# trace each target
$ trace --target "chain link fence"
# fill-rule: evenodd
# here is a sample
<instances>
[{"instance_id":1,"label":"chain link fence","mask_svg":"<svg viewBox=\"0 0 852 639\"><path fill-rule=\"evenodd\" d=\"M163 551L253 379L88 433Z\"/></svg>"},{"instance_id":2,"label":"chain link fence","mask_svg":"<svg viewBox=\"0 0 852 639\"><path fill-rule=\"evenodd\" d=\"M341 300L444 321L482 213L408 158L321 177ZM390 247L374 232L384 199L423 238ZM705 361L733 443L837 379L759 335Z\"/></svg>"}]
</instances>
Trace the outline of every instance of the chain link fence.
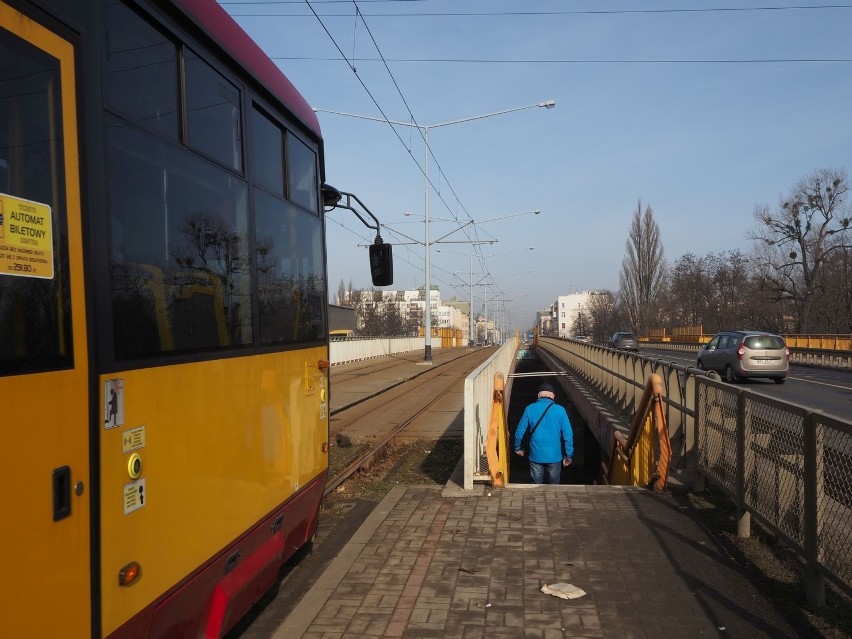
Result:
<instances>
[{"instance_id":1,"label":"chain link fence","mask_svg":"<svg viewBox=\"0 0 852 639\"><path fill-rule=\"evenodd\" d=\"M833 418L801 406L787 403L702 377L697 379L696 418L698 469L724 490L737 504L740 510L755 516L769 531L783 539L805 559L810 578L818 580L810 586L817 589L820 576L829 578L848 592L852 591L852 422Z\"/></svg>"}]
</instances>

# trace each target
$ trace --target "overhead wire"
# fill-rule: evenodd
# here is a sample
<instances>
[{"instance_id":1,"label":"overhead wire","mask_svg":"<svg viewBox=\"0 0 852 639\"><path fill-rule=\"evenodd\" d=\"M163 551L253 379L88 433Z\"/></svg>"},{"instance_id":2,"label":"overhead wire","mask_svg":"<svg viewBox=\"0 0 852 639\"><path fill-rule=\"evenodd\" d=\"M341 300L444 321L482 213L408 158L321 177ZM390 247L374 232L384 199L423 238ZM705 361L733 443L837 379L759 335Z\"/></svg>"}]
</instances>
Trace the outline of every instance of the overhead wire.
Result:
<instances>
[{"instance_id":1,"label":"overhead wire","mask_svg":"<svg viewBox=\"0 0 852 639\"><path fill-rule=\"evenodd\" d=\"M438 11L409 13L369 13L370 17L478 17L533 16L586 15L644 15L730 13L830 10L847 9L852 8L852 4L842 3L815 5L769 5L750 7L714 7L694 8L684 7L653 9L572 9L565 10L469 11ZM302 0L259 0L250 2L235 2L221 1L221 5L252 6L301 4ZM386 4L420 2L425 2L431 0L359 0L362 4L382 2ZM346 4L352 0L311 0L315 4ZM324 14L324 17L338 17L349 14ZM303 16L307 14L278 14L290 16Z\"/></svg>"},{"instance_id":2,"label":"overhead wire","mask_svg":"<svg viewBox=\"0 0 852 639\"><path fill-rule=\"evenodd\" d=\"M357 2L352 0L357 12L381 59L388 74L414 125L421 137L426 148L439 170L440 175L444 178L457 201L464 208L455 191L449 182L432 149L426 142L426 138L421 127L418 123L393 73L390 69L372 32L363 15L358 8ZM456 222L460 223L455 213L448 206L445 201L444 203L447 209L453 217ZM433 186L430 179L430 184L440 197L440 191Z\"/></svg>"},{"instance_id":3,"label":"overhead wire","mask_svg":"<svg viewBox=\"0 0 852 639\"><path fill-rule=\"evenodd\" d=\"M410 148L405 144L395 126L389 119L375 97L358 74L354 63L349 61L336 41L311 5L311 0L304 0L344 60L350 68L387 123L393 130L398 140L403 144L412 160L427 180L429 185L451 215L465 235L472 244L477 255L477 259L485 272L487 268L484 255L479 245L473 243L478 241L478 229L472 217L467 211L451 184L432 149L426 142L423 125L419 125L398 84L390 68L385 64L385 69L393 81L394 85L423 141L430 156L434 161L439 170L439 174L446 182L456 200L468 216L472 223L462 223L427 174L425 170L414 157ZM381 50L355 0L351 0L356 10L356 16L360 16L362 23L367 31L379 56L383 59ZM467 226L473 226L473 231L468 231Z\"/></svg>"}]
</instances>

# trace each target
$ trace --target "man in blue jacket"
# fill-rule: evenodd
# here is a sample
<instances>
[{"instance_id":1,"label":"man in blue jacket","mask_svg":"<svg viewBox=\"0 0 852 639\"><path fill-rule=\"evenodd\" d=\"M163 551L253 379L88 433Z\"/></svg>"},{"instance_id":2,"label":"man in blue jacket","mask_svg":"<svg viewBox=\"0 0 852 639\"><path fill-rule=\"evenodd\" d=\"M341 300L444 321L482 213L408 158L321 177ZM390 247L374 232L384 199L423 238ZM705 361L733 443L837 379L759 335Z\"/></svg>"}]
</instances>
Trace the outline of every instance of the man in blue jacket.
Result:
<instances>
[{"instance_id":1,"label":"man in blue jacket","mask_svg":"<svg viewBox=\"0 0 852 639\"><path fill-rule=\"evenodd\" d=\"M564 408L555 403L555 389L550 383L543 383L539 388L537 401L527 406L515 431L514 448L518 455L525 456L522 441L527 431L532 430L528 448L528 457L532 481L536 484L543 484L545 476L549 484L560 484L561 468L569 466L572 462L573 450L573 433L570 421Z\"/></svg>"}]
</instances>

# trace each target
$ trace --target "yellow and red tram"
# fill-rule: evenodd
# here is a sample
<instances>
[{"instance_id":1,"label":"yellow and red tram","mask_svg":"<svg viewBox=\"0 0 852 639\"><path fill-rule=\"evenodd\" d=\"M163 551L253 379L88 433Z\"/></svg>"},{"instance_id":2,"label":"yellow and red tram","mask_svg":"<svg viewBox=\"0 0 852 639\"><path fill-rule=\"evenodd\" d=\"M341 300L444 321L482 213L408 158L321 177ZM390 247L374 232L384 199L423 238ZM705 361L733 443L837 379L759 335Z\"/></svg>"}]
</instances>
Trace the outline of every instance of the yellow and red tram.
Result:
<instances>
[{"instance_id":1,"label":"yellow and red tram","mask_svg":"<svg viewBox=\"0 0 852 639\"><path fill-rule=\"evenodd\" d=\"M322 140L316 115L285 77L213 0L0 0L0 478L0 542L5 554L0 581L0 637L217 637L223 635L275 580L281 564L314 534L328 463L328 342L324 232Z\"/></svg>"}]
</instances>

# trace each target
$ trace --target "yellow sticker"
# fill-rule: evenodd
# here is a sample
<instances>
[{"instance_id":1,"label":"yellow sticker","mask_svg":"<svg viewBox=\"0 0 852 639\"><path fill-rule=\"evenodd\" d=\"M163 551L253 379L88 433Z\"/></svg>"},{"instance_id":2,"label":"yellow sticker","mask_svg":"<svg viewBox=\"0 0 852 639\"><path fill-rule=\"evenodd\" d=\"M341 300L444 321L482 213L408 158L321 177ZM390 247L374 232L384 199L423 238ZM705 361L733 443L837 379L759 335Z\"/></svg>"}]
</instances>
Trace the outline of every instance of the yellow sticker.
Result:
<instances>
[{"instance_id":1,"label":"yellow sticker","mask_svg":"<svg viewBox=\"0 0 852 639\"><path fill-rule=\"evenodd\" d=\"M50 206L0 193L0 274L35 278L52 279L54 275L52 225L52 212Z\"/></svg>"},{"instance_id":2,"label":"yellow sticker","mask_svg":"<svg viewBox=\"0 0 852 639\"><path fill-rule=\"evenodd\" d=\"M145 426L141 426L125 431L122 435L122 448L124 453L128 453L145 447Z\"/></svg>"}]
</instances>

